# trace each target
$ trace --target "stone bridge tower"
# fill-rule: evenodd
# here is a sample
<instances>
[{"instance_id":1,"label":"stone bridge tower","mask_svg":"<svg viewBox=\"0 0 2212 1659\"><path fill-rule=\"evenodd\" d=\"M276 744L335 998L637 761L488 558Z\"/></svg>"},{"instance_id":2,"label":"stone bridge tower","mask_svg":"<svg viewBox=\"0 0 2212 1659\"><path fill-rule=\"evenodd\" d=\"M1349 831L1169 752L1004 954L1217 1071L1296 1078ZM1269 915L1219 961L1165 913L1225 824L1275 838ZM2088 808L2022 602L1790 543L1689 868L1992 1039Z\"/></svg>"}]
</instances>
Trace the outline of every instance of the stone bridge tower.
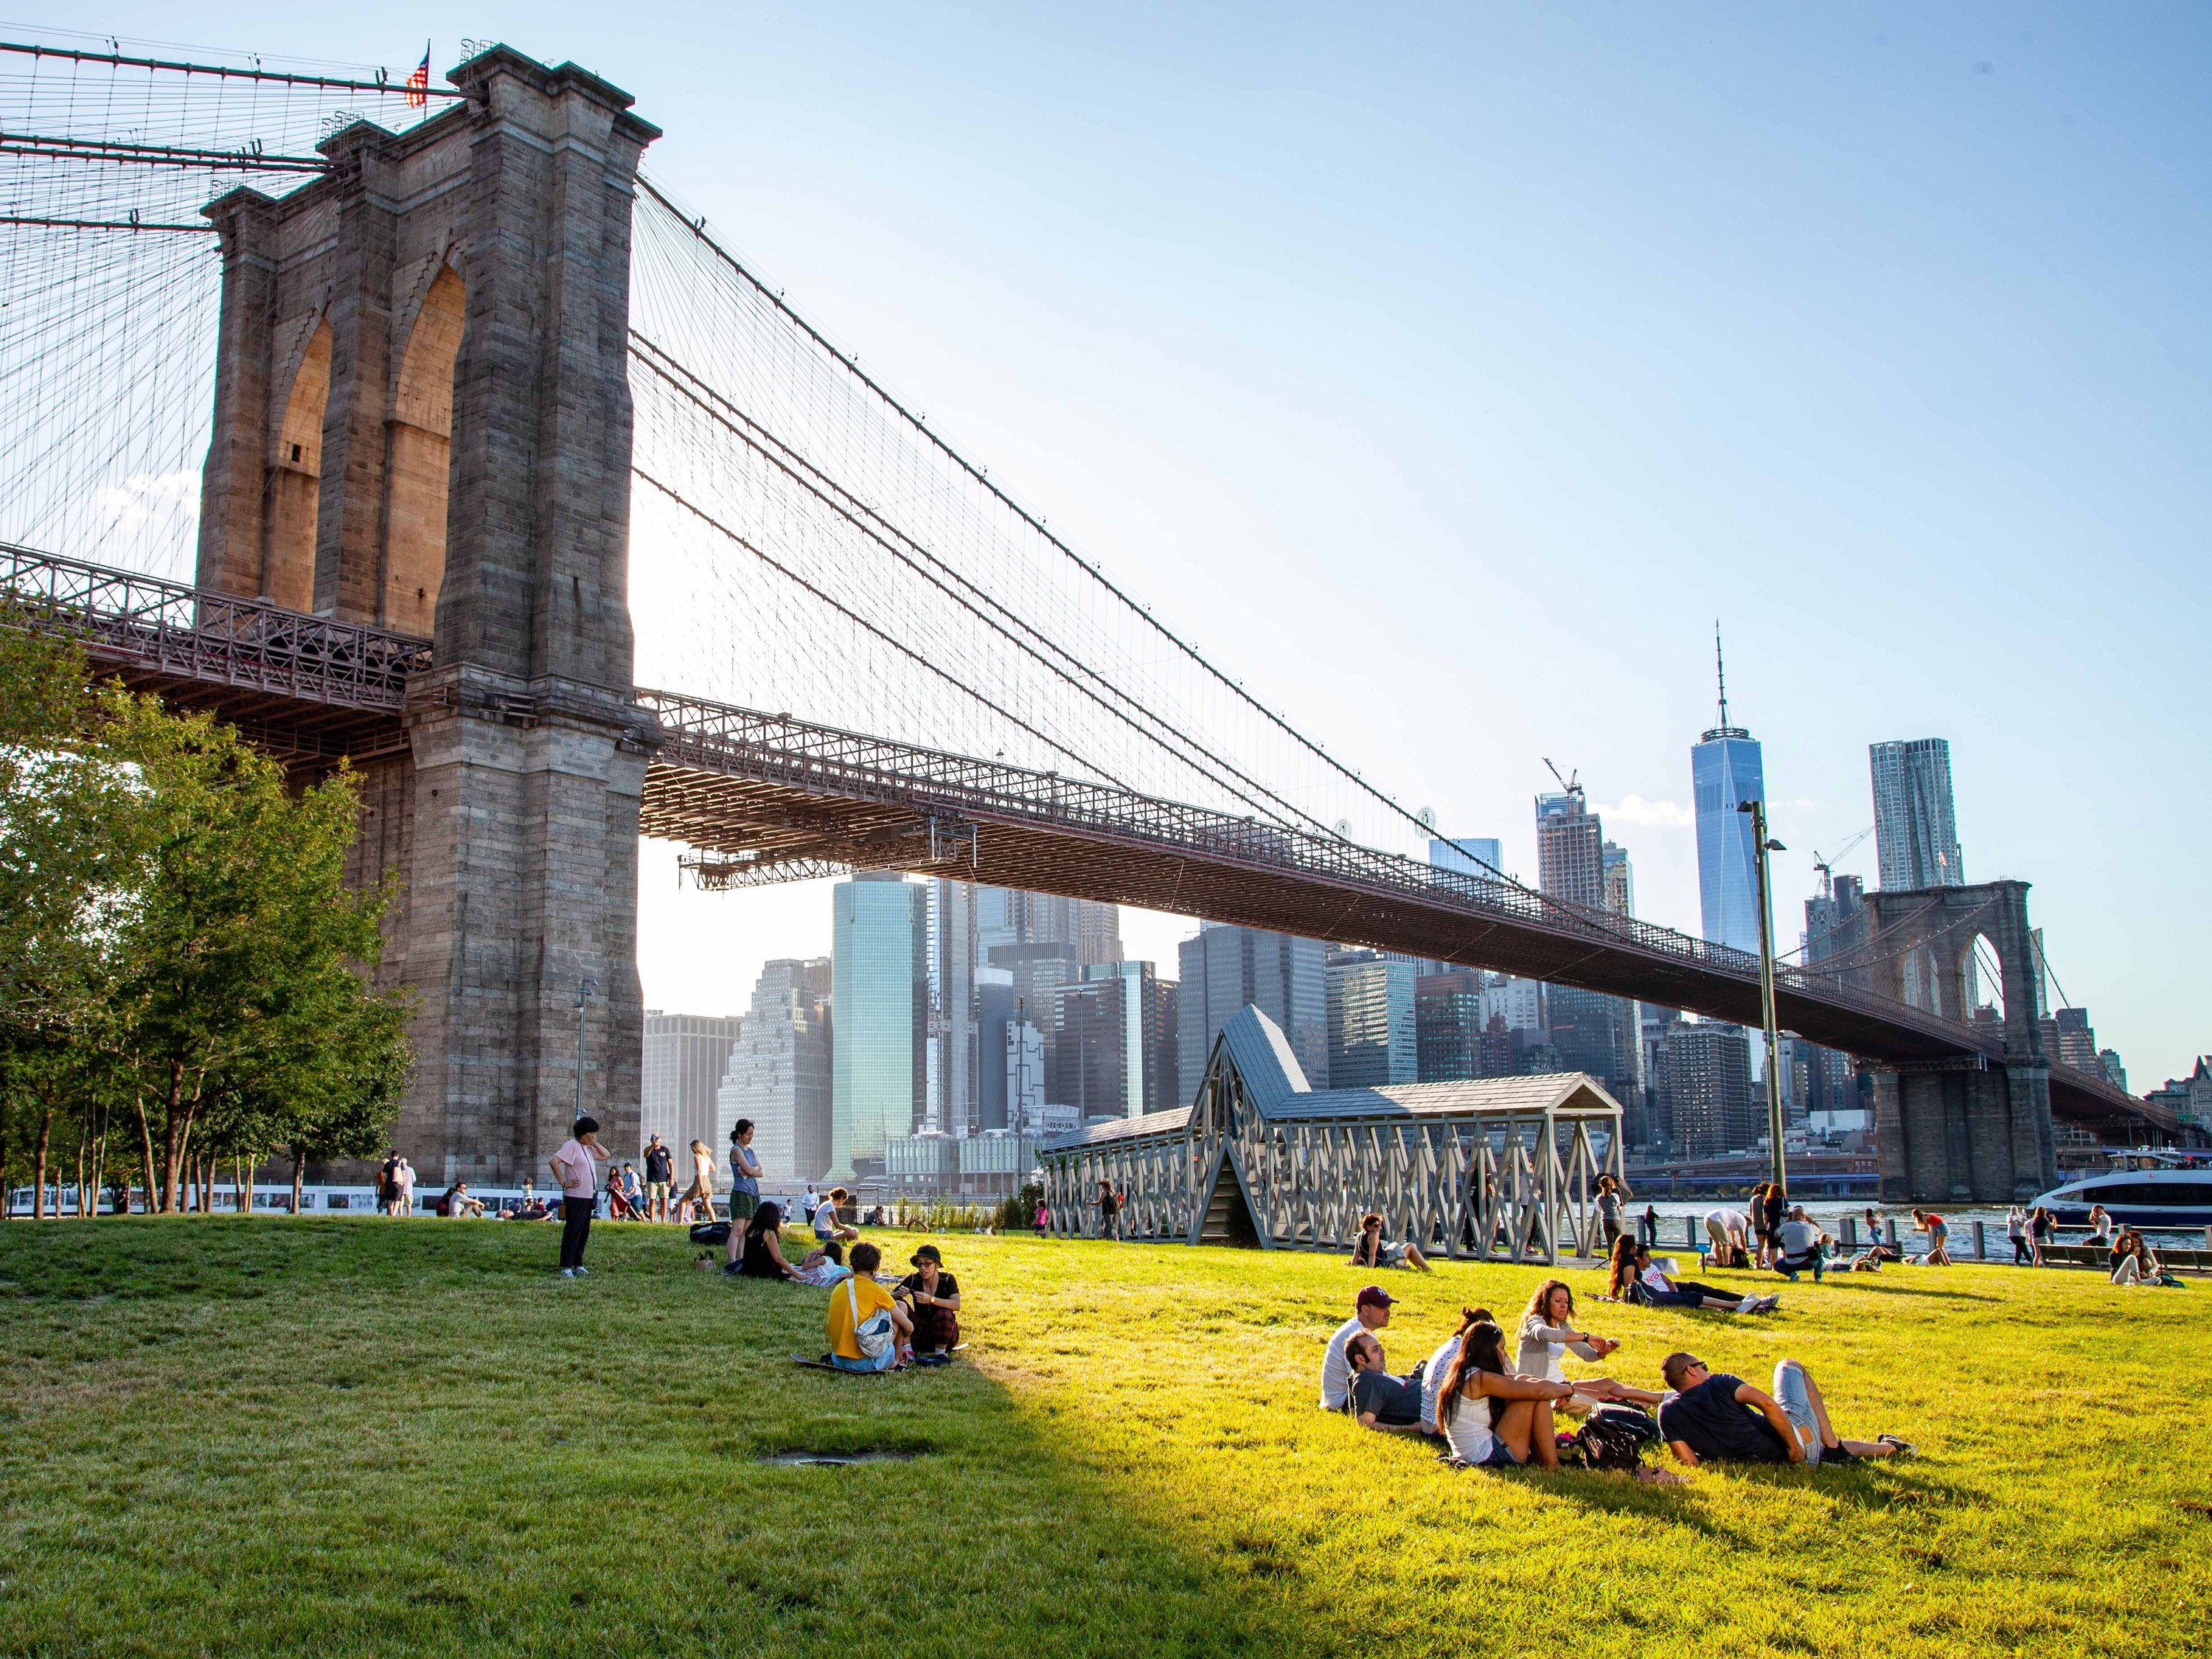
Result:
<instances>
[{"instance_id":1,"label":"stone bridge tower","mask_svg":"<svg viewBox=\"0 0 2212 1659\"><path fill-rule=\"evenodd\" d=\"M1871 892L1865 896L1872 915L1870 989L1957 1020L1968 1019L1969 965L1978 937L1990 941L2000 970L2003 1019L2003 1059L1991 1064L1966 1060L1875 1072L1876 1139L1884 1201L2008 1203L2049 1189L2057 1180L2050 1099L2050 1063L2041 1043L2041 989L2027 910L2027 882L2002 881L1974 885Z\"/></svg>"},{"instance_id":2,"label":"stone bridge tower","mask_svg":"<svg viewBox=\"0 0 2212 1659\"><path fill-rule=\"evenodd\" d=\"M498 46L452 71L465 98L400 136L358 122L320 144L334 171L281 200L238 190L205 210L222 234L222 287L214 435L205 470L198 577L202 586L433 639L433 669L410 685L404 744L358 760L365 785L356 878L396 871L404 884L389 921L386 978L413 990L416 1074L394 1139L422 1170L440 1180L540 1177L575 1104L579 983L591 979L584 1097L618 1146L635 1135L642 1020L635 957L638 807L654 724L634 708L627 547L632 423L626 363L631 211L637 160L658 130L629 112L629 96L571 64L551 69Z\"/></svg>"}]
</instances>

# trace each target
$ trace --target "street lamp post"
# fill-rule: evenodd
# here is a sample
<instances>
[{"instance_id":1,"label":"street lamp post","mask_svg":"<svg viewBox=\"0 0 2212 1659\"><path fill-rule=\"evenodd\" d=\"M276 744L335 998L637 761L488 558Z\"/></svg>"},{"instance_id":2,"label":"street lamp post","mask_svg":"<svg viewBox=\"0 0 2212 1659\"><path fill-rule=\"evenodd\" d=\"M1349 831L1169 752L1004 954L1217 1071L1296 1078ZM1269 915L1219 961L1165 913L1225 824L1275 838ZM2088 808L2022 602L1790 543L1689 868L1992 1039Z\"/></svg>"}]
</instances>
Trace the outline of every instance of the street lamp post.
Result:
<instances>
[{"instance_id":1,"label":"street lamp post","mask_svg":"<svg viewBox=\"0 0 2212 1659\"><path fill-rule=\"evenodd\" d=\"M1771 915L1769 853L1788 849L1781 842L1770 838L1762 799L1741 802L1738 810L1751 816L1756 856L1757 897L1760 943L1759 963L1765 1061L1765 1075L1772 1182L1786 1194L1786 1182L1781 1083L1778 1066L1778 1035L1775 990L1775 959Z\"/></svg>"},{"instance_id":2,"label":"street lamp post","mask_svg":"<svg viewBox=\"0 0 2212 1659\"><path fill-rule=\"evenodd\" d=\"M596 981L588 976L580 981L575 1006L578 1026L578 1044L576 1060L576 1095L575 1116L580 1119L585 1115L585 1050L586 1001L596 988Z\"/></svg>"}]
</instances>

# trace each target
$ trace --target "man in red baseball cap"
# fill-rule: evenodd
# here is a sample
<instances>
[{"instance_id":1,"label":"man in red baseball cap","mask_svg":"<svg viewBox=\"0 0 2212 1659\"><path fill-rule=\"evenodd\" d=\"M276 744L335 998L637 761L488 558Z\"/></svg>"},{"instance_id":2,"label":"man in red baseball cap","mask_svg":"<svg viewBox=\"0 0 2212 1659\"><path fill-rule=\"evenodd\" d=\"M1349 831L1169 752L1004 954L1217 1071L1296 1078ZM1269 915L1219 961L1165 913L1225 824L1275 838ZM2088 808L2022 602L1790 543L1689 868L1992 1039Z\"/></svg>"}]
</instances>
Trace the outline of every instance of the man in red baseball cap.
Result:
<instances>
[{"instance_id":1,"label":"man in red baseball cap","mask_svg":"<svg viewBox=\"0 0 2212 1659\"><path fill-rule=\"evenodd\" d=\"M1352 1379L1352 1367L1346 1354L1346 1346L1358 1333L1376 1331L1388 1325L1395 1299L1378 1285L1370 1285L1360 1290L1355 1300L1355 1314L1332 1334L1325 1350L1322 1370L1321 1408L1339 1412L1347 1408Z\"/></svg>"}]
</instances>

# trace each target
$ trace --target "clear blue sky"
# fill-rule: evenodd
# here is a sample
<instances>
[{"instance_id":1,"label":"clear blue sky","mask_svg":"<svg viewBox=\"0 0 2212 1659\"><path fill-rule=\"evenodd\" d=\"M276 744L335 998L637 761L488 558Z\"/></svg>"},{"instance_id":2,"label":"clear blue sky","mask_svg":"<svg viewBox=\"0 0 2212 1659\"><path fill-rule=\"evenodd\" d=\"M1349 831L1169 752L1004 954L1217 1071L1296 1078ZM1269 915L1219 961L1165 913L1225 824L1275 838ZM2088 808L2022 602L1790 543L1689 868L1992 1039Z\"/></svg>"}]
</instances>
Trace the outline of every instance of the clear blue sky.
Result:
<instances>
[{"instance_id":1,"label":"clear blue sky","mask_svg":"<svg viewBox=\"0 0 2212 1659\"><path fill-rule=\"evenodd\" d=\"M1340 7L477 6L464 15L399 1L374 7L129 5L48 21L241 48L410 65L429 35L441 70L467 34L583 64L628 88L666 133L647 162L806 309L1104 563L1322 736L1460 834L1498 834L1529 873L1542 755L1577 768L1636 861L1641 914L1695 931L1687 746L1711 720L1711 629L1725 622L1734 714L1763 739L1782 860L1780 931L1794 944L1811 854L1871 822L1865 745L1893 736L1951 739L1968 876L2027 878L2057 971L2144 1089L2212 1048L2208 1002L2207 438L2212 13L2200 7L1401 7L1363 19ZM678 902L660 855L647 861L647 996L671 1007L739 1007L761 957L824 946L829 908L818 893ZM1132 929L1170 961L1179 923Z\"/></svg>"}]
</instances>

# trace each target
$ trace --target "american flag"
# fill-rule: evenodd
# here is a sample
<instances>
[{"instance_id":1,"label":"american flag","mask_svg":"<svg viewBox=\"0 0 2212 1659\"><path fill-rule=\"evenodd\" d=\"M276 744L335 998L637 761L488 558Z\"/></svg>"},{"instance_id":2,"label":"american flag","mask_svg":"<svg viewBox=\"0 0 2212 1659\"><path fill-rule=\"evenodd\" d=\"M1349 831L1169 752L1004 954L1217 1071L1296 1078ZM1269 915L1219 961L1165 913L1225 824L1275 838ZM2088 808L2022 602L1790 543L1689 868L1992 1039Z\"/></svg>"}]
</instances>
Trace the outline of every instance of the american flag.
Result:
<instances>
[{"instance_id":1,"label":"american flag","mask_svg":"<svg viewBox=\"0 0 2212 1659\"><path fill-rule=\"evenodd\" d=\"M430 68L430 43L426 40L425 52L420 64L408 76L405 82L407 89L405 102L410 108L421 108L426 105Z\"/></svg>"}]
</instances>

